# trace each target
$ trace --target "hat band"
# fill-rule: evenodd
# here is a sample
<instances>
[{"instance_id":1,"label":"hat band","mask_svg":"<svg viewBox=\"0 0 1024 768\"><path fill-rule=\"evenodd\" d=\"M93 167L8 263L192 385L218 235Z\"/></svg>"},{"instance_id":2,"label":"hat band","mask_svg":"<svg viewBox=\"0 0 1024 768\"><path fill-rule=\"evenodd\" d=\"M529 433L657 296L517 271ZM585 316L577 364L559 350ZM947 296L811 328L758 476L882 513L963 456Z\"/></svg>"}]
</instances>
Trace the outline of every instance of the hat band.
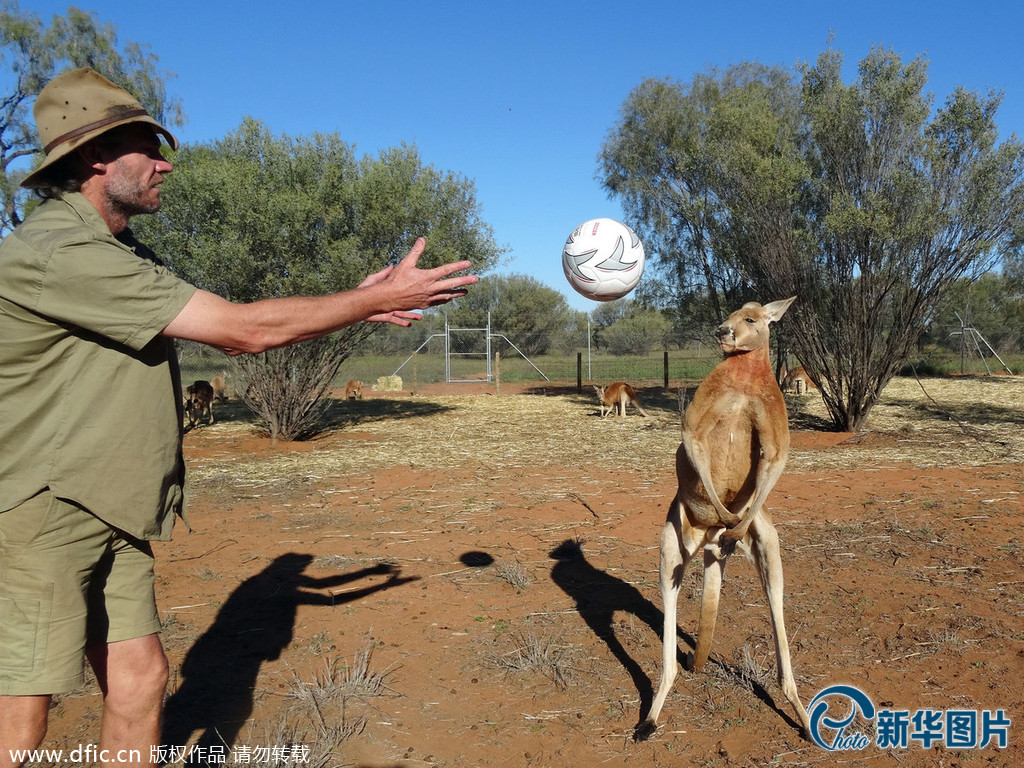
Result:
<instances>
[{"instance_id":1,"label":"hat band","mask_svg":"<svg viewBox=\"0 0 1024 768\"><path fill-rule=\"evenodd\" d=\"M49 154L53 148L63 143L107 125L132 119L143 116L149 116L149 114L145 109L141 109L128 110L121 112L116 115L85 125L61 135L47 144L44 148L44 153Z\"/></svg>"}]
</instances>

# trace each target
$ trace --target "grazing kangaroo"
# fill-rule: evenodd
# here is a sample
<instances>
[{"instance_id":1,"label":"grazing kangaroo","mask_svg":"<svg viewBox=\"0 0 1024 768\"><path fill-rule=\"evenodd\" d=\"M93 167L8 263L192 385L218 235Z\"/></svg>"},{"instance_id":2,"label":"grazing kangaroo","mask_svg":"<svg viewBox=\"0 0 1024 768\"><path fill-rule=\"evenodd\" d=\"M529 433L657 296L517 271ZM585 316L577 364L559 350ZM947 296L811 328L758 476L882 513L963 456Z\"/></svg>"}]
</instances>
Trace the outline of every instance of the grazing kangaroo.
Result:
<instances>
[{"instance_id":1,"label":"grazing kangaroo","mask_svg":"<svg viewBox=\"0 0 1024 768\"><path fill-rule=\"evenodd\" d=\"M362 394L363 382L356 380L349 380L345 389L345 398L351 400L362 400Z\"/></svg>"},{"instance_id":2,"label":"grazing kangaroo","mask_svg":"<svg viewBox=\"0 0 1024 768\"><path fill-rule=\"evenodd\" d=\"M197 380L185 389L185 406L190 428L195 426L205 412L208 416L208 423L212 424L214 420L212 405L214 391L210 382L203 380Z\"/></svg>"},{"instance_id":3,"label":"grazing kangaroo","mask_svg":"<svg viewBox=\"0 0 1024 768\"><path fill-rule=\"evenodd\" d=\"M660 539L660 583L664 613L662 674L659 687L647 717L636 729L635 738L642 741L655 731L659 715L676 676L678 595L687 563L699 550L704 549L704 584L693 669L699 669L707 662L716 620L725 562L737 546L755 565L767 597L775 641L780 684L807 738L810 733L809 721L794 680L783 614L783 576L778 534L763 504L784 468L790 445L785 401L771 369L769 355L769 324L781 317L793 301L794 297L764 305L751 301L729 316L715 334L725 357L699 386L684 416L682 441L676 456L678 489Z\"/></svg>"},{"instance_id":4,"label":"grazing kangaroo","mask_svg":"<svg viewBox=\"0 0 1024 768\"><path fill-rule=\"evenodd\" d=\"M631 402L642 416L646 417L646 413L642 408L632 387L624 382L616 382L606 387L594 386L599 400L602 417L612 414L625 417L627 402Z\"/></svg>"}]
</instances>

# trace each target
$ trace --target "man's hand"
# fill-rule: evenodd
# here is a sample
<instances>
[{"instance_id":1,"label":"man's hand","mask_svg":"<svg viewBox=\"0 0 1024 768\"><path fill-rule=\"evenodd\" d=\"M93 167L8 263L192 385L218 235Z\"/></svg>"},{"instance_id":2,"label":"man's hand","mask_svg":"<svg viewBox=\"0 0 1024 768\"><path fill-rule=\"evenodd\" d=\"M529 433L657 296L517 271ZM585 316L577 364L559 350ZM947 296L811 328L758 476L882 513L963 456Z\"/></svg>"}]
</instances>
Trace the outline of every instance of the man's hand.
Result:
<instances>
[{"instance_id":1,"label":"man's hand","mask_svg":"<svg viewBox=\"0 0 1024 768\"><path fill-rule=\"evenodd\" d=\"M367 277L358 287L380 285L388 289L398 307L426 308L446 303L467 293L464 287L478 282L479 278L474 275L450 276L471 267L470 261L453 262L436 268L424 270L417 267L418 261L425 249L426 241L421 236L404 259L396 265L390 265L382 270ZM412 321L423 319L419 312L398 309L366 317L367 322L387 322L408 328Z\"/></svg>"}]
</instances>

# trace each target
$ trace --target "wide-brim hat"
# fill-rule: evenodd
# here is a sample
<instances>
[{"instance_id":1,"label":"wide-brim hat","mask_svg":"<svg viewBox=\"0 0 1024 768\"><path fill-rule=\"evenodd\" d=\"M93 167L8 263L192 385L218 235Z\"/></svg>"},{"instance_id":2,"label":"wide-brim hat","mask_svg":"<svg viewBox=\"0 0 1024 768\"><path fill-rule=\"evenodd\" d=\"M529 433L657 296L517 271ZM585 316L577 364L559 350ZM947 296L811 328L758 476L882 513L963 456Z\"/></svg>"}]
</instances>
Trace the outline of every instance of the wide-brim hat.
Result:
<instances>
[{"instance_id":1,"label":"wide-brim hat","mask_svg":"<svg viewBox=\"0 0 1024 768\"><path fill-rule=\"evenodd\" d=\"M38 133L45 155L45 160L20 183L22 187L33 188L47 185L47 170L62 158L92 139L114 128L131 123L146 123L165 138L172 149L177 149L178 141L171 132L157 122L133 96L92 69L85 67L63 73L49 82L36 97L34 113Z\"/></svg>"}]
</instances>

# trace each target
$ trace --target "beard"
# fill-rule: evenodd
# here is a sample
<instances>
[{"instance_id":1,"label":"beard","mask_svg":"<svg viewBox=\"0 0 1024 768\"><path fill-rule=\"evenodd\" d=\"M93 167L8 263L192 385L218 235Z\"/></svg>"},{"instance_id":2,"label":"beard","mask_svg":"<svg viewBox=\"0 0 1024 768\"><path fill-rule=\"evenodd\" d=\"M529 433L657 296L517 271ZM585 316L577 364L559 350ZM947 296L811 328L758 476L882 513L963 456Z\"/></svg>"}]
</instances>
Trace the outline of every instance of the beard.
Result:
<instances>
[{"instance_id":1,"label":"beard","mask_svg":"<svg viewBox=\"0 0 1024 768\"><path fill-rule=\"evenodd\" d=\"M111 212L129 218L136 215L154 213L159 210L161 203L158 188L132 177L125 173L117 173L107 184L105 190L107 209Z\"/></svg>"}]
</instances>

